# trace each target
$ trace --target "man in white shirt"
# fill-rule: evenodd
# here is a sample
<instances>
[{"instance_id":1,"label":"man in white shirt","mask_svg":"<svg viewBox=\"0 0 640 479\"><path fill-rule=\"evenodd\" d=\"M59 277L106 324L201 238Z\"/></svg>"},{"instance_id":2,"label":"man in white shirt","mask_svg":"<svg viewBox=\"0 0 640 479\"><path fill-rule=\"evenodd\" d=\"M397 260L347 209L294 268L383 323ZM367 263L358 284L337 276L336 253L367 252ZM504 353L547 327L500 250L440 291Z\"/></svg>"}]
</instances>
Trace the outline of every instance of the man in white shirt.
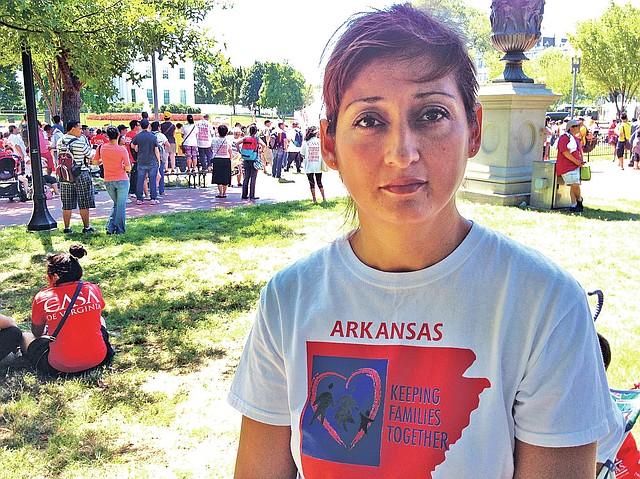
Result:
<instances>
[{"instance_id":1,"label":"man in white shirt","mask_svg":"<svg viewBox=\"0 0 640 479\"><path fill-rule=\"evenodd\" d=\"M203 171L209 171L213 156L213 152L211 148L211 144L215 134L213 127L209 121L209 114L205 114L202 119L197 122L196 127L198 154L202 170Z\"/></svg>"}]
</instances>

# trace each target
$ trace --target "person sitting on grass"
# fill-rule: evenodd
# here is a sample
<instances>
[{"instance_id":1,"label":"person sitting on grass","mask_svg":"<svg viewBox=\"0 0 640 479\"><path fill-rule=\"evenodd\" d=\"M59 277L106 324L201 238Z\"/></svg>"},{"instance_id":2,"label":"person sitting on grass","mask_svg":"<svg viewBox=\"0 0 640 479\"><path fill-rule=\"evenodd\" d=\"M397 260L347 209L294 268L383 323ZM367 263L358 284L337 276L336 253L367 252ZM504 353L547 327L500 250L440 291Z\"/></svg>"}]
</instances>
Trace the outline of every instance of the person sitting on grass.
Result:
<instances>
[{"instance_id":1,"label":"person sitting on grass","mask_svg":"<svg viewBox=\"0 0 640 479\"><path fill-rule=\"evenodd\" d=\"M22 350L37 371L52 377L74 377L109 366L115 353L110 344L109 337L101 312L105 306L101 290L97 285L87 282L81 284L79 293L63 326L58 333L55 341L51 342L42 335L53 334L67 310L82 277L83 270L78 260L88 253L83 245L77 244L70 247L68 252L49 253L46 257L47 268L46 275L48 286L37 293L32 304L32 320L31 333L23 332Z\"/></svg>"},{"instance_id":2,"label":"person sitting on grass","mask_svg":"<svg viewBox=\"0 0 640 479\"><path fill-rule=\"evenodd\" d=\"M0 314L0 362L7 361L11 361L13 358L13 353L15 353L20 344L22 336L22 332L17 326L14 320L10 317Z\"/></svg>"}]
</instances>

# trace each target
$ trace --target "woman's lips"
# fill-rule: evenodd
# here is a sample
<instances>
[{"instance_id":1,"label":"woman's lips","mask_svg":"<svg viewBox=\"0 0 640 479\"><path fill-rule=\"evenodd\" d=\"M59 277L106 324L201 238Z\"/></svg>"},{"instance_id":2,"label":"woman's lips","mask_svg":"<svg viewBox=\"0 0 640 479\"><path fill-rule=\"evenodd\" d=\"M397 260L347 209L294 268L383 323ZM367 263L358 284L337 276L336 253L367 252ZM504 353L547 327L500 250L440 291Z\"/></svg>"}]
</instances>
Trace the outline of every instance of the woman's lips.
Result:
<instances>
[{"instance_id":1,"label":"woman's lips","mask_svg":"<svg viewBox=\"0 0 640 479\"><path fill-rule=\"evenodd\" d=\"M391 193L404 195L408 194L412 194L418 191L428 183L425 180L414 178L409 179L395 180L382 186L382 189Z\"/></svg>"}]
</instances>

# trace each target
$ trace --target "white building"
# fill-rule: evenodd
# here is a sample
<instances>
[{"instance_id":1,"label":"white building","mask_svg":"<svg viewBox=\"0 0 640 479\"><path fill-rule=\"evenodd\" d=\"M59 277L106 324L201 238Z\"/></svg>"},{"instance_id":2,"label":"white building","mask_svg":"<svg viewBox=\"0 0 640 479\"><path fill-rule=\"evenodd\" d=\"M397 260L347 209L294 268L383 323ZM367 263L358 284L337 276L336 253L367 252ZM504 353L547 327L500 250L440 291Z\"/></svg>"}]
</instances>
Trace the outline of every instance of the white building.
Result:
<instances>
[{"instance_id":1,"label":"white building","mask_svg":"<svg viewBox=\"0 0 640 479\"><path fill-rule=\"evenodd\" d=\"M192 61L188 59L174 67L170 65L166 58L162 60L156 59L156 74L158 98L158 106L179 103L193 106L195 102L194 85L194 66ZM118 97L125 103L143 103L143 109L152 112L154 103L153 96L152 66L151 61L146 62L136 61L131 65L135 72L145 77L138 85L128 80L126 75L113 80L118 91Z\"/></svg>"}]
</instances>

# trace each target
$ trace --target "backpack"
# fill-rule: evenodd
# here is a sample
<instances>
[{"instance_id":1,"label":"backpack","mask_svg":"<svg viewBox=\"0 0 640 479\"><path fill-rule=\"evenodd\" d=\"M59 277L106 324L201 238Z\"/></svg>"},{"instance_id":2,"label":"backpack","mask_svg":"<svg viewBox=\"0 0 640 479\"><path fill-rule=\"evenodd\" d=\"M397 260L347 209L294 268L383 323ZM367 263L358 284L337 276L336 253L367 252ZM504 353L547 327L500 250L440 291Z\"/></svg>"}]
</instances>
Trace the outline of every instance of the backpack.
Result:
<instances>
[{"instance_id":1,"label":"backpack","mask_svg":"<svg viewBox=\"0 0 640 479\"><path fill-rule=\"evenodd\" d=\"M270 136L268 145L270 149L277 149L280 143L280 133L277 131L273 131Z\"/></svg>"},{"instance_id":2,"label":"backpack","mask_svg":"<svg viewBox=\"0 0 640 479\"><path fill-rule=\"evenodd\" d=\"M295 137L293 141L294 145L297 147L301 147L303 140L303 136L301 131L297 129L296 130Z\"/></svg>"},{"instance_id":3,"label":"backpack","mask_svg":"<svg viewBox=\"0 0 640 479\"><path fill-rule=\"evenodd\" d=\"M165 149L164 144L158 136L159 131L153 131L152 133L156 139L158 146L161 159L164 161L166 155L165 153Z\"/></svg>"},{"instance_id":4,"label":"backpack","mask_svg":"<svg viewBox=\"0 0 640 479\"><path fill-rule=\"evenodd\" d=\"M58 165L56 168L56 173L59 181L67 183L74 183L76 178L81 174L81 166L77 165L71 151L71 144L78 139L76 138L67 143L60 141L58 145Z\"/></svg>"},{"instance_id":5,"label":"backpack","mask_svg":"<svg viewBox=\"0 0 640 479\"><path fill-rule=\"evenodd\" d=\"M240 154L243 160L251 161L255 161L257 157L258 149L258 141L256 137L250 136L243 139L240 150Z\"/></svg>"}]
</instances>

